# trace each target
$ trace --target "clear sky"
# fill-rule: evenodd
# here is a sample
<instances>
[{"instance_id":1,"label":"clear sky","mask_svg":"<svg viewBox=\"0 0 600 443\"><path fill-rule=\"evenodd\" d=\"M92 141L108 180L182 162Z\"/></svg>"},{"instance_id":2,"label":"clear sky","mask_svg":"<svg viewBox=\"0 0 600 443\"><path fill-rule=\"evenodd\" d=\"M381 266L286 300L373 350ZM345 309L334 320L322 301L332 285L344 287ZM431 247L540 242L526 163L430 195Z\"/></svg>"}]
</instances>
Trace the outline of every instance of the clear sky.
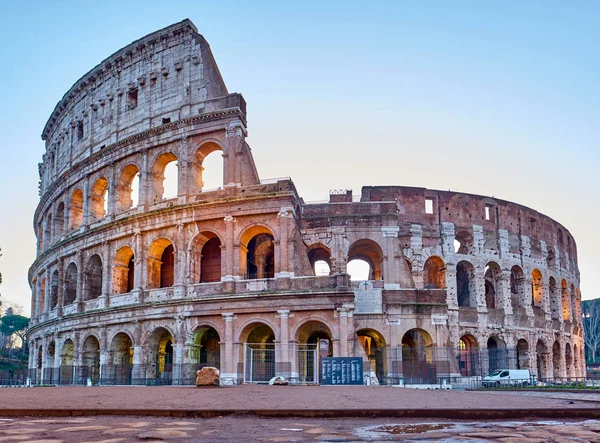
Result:
<instances>
[{"instance_id":1,"label":"clear sky","mask_svg":"<svg viewBox=\"0 0 600 443\"><path fill-rule=\"evenodd\" d=\"M262 178L291 176L304 200L326 200L329 189L348 188L359 194L361 185L407 185L484 194L530 206L566 225L578 244L583 298L600 298L600 289L593 282L600 264L599 202L600 180L600 2L596 1L362 1L100 1L27 1L2 3L0 34L0 238L3 299L19 303L29 310L30 295L26 274L36 252L31 219L37 203L38 165L45 147L39 136L56 103L79 77L117 50L148 33L189 17L208 41L230 92L242 92L248 104L249 141Z\"/></svg>"}]
</instances>

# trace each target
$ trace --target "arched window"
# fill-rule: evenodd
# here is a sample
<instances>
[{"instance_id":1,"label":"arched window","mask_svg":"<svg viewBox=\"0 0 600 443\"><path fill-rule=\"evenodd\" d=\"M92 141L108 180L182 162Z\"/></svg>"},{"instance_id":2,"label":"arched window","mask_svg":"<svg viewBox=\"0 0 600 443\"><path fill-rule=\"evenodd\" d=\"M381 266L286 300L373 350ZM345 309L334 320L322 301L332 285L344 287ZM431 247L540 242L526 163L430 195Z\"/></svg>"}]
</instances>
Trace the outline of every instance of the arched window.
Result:
<instances>
[{"instance_id":1,"label":"arched window","mask_svg":"<svg viewBox=\"0 0 600 443\"><path fill-rule=\"evenodd\" d=\"M320 243L309 246L308 254L308 258L312 269L315 276L321 276L330 275L331 271L331 252L327 247Z\"/></svg>"},{"instance_id":2,"label":"arched window","mask_svg":"<svg viewBox=\"0 0 600 443\"><path fill-rule=\"evenodd\" d=\"M118 294L127 293L132 291L134 287L134 277L135 271L133 250L128 246L122 246L117 252L114 259L113 272L113 293Z\"/></svg>"},{"instance_id":3,"label":"arched window","mask_svg":"<svg viewBox=\"0 0 600 443\"><path fill-rule=\"evenodd\" d=\"M108 182L105 177L101 177L97 179L92 188L90 199L90 206L91 214L94 218L99 219L103 218L107 214L108 197Z\"/></svg>"},{"instance_id":4,"label":"arched window","mask_svg":"<svg viewBox=\"0 0 600 443\"><path fill-rule=\"evenodd\" d=\"M274 278L274 239L271 234L263 233L253 237L248 244L247 261L247 279Z\"/></svg>"},{"instance_id":5,"label":"arched window","mask_svg":"<svg viewBox=\"0 0 600 443\"><path fill-rule=\"evenodd\" d=\"M172 153L164 153L157 158L152 169L151 180L151 191L150 202L154 203L177 196L178 190L178 168L177 157Z\"/></svg>"},{"instance_id":6,"label":"arched window","mask_svg":"<svg viewBox=\"0 0 600 443\"><path fill-rule=\"evenodd\" d=\"M139 201L139 169L134 164L129 164L122 170L117 189L118 207L120 211L126 211L138 205Z\"/></svg>"},{"instance_id":7,"label":"arched window","mask_svg":"<svg viewBox=\"0 0 600 443\"><path fill-rule=\"evenodd\" d=\"M498 264L494 262L489 262L486 266L484 273L485 279L485 293L486 305L488 309L492 309L500 307L499 297L501 293L500 289L501 285L501 270Z\"/></svg>"},{"instance_id":8,"label":"arched window","mask_svg":"<svg viewBox=\"0 0 600 443\"><path fill-rule=\"evenodd\" d=\"M454 244L455 253L469 255L473 254L473 237L469 232L465 231L461 231L457 233L456 232Z\"/></svg>"},{"instance_id":9,"label":"arched window","mask_svg":"<svg viewBox=\"0 0 600 443\"><path fill-rule=\"evenodd\" d=\"M222 149L217 143L209 142L201 145L195 153L194 162L194 181L198 192L219 188L223 186L223 178L224 174Z\"/></svg>"},{"instance_id":10,"label":"arched window","mask_svg":"<svg viewBox=\"0 0 600 443\"><path fill-rule=\"evenodd\" d=\"M479 351L477 341L472 335L463 335L459 341L459 363L461 375L466 376L471 376L479 374Z\"/></svg>"},{"instance_id":11,"label":"arched window","mask_svg":"<svg viewBox=\"0 0 600 443\"><path fill-rule=\"evenodd\" d=\"M511 268L510 286L511 290L511 299L513 307L522 307L526 306L525 299L526 296L525 291L525 282L524 275L522 269L516 265Z\"/></svg>"},{"instance_id":12,"label":"arched window","mask_svg":"<svg viewBox=\"0 0 600 443\"><path fill-rule=\"evenodd\" d=\"M61 236L65 234L64 229L65 206L63 202L60 202L57 209L56 214L54 221L54 230L56 238L60 239Z\"/></svg>"},{"instance_id":13,"label":"arched window","mask_svg":"<svg viewBox=\"0 0 600 443\"><path fill-rule=\"evenodd\" d=\"M54 270L52 274L50 286L51 291L50 292L50 309L54 309L57 307L58 303L59 276L58 270Z\"/></svg>"},{"instance_id":14,"label":"arched window","mask_svg":"<svg viewBox=\"0 0 600 443\"><path fill-rule=\"evenodd\" d=\"M460 261L456 267L456 283L458 303L459 307L477 307L477 298L475 280L475 270L472 264L466 261Z\"/></svg>"},{"instance_id":15,"label":"arched window","mask_svg":"<svg viewBox=\"0 0 600 443\"><path fill-rule=\"evenodd\" d=\"M154 241L150 248L148 259L148 269L147 282L149 288L158 288L169 287L174 284L175 268L175 253L174 248L169 240L162 238Z\"/></svg>"},{"instance_id":16,"label":"arched window","mask_svg":"<svg viewBox=\"0 0 600 443\"><path fill-rule=\"evenodd\" d=\"M541 308L543 307L543 277L541 273L537 268L532 271L532 286L533 302L533 306Z\"/></svg>"},{"instance_id":17,"label":"arched window","mask_svg":"<svg viewBox=\"0 0 600 443\"><path fill-rule=\"evenodd\" d=\"M353 243L349 249L347 264L347 271L350 275L352 280L383 280L382 265L383 257L383 253L380 246L374 241L367 239L362 239Z\"/></svg>"},{"instance_id":18,"label":"arched window","mask_svg":"<svg viewBox=\"0 0 600 443\"><path fill-rule=\"evenodd\" d=\"M76 229L80 227L82 223L83 217L83 193L80 188L74 191L74 192L71 198L69 213L70 229Z\"/></svg>"},{"instance_id":19,"label":"arched window","mask_svg":"<svg viewBox=\"0 0 600 443\"><path fill-rule=\"evenodd\" d=\"M100 256L95 254L89 259L85 269L84 282L84 300L90 300L98 298L102 293L102 280L103 276L102 267L102 262Z\"/></svg>"},{"instance_id":20,"label":"arched window","mask_svg":"<svg viewBox=\"0 0 600 443\"><path fill-rule=\"evenodd\" d=\"M562 308L561 299L561 294L557 287L556 281L553 277L549 277L549 293L551 309L551 314L552 318L558 319L562 317L561 306Z\"/></svg>"},{"instance_id":21,"label":"arched window","mask_svg":"<svg viewBox=\"0 0 600 443\"><path fill-rule=\"evenodd\" d=\"M571 303L567 280L563 279L561 284L562 302L562 316L563 320L568 321L571 317L570 305Z\"/></svg>"},{"instance_id":22,"label":"arched window","mask_svg":"<svg viewBox=\"0 0 600 443\"><path fill-rule=\"evenodd\" d=\"M76 299L77 289L77 266L72 261L67 267L65 272L64 289L64 304L66 305L74 303Z\"/></svg>"},{"instance_id":23,"label":"arched window","mask_svg":"<svg viewBox=\"0 0 600 443\"><path fill-rule=\"evenodd\" d=\"M427 259L424 265L423 274L424 289L442 289L446 287L446 277L445 273L446 269L445 265L441 258L433 256Z\"/></svg>"},{"instance_id":24,"label":"arched window","mask_svg":"<svg viewBox=\"0 0 600 443\"><path fill-rule=\"evenodd\" d=\"M218 237L215 237L208 240L204 245L202 249L200 283L214 282L219 282L221 279L221 243Z\"/></svg>"}]
</instances>

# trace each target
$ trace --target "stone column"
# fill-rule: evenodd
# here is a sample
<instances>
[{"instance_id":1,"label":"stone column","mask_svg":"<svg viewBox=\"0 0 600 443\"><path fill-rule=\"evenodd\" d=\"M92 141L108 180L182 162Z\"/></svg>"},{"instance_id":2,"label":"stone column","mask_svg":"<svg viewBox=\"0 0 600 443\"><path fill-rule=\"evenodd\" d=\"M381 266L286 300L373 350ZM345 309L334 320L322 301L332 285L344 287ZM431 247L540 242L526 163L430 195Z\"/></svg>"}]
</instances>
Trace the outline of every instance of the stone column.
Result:
<instances>
[{"instance_id":1,"label":"stone column","mask_svg":"<svg viewBox=\"0 0 600 443\"><path fill-rule=\"evenodd\" d=\"M293 273L290 268L289 259L290 261L289 240L288 236L291 222L290 221L293 217L293 208L289 207L282 207L278 213L279 227L279 257L275 257L275 278L286 277L292 277Z\"/></svg>"},{"instance_id":2,"label":"stone column","mask_svg":"<svg viewBox=\"0 0 600 443\"><path fill-rule=\"evenodd\" d=\"M224 350L224 355L221 356L221 368L222 366L221 377L222 381L237 380L237 374L234 368L233 343L233 327L234 313L222 313L222 316L225 322L225 335L223 344Z\"/></svg>"},{"instance_id":3,"label":"stone column","mask_svg":"<svg viewBox=\"0 0 600 443\"><path fill-rule=\"evenodd\" d=\"M116 176L116 172L115 163L113 162L110 167L109 177L110 177L107 197L108 199L107 206L107 210L106 217L112 220L117 211L118 203L118 194L119 188L118 183L118 179Z\"/></svg>"},{"instance_id":4,"label":"stone column","mask_svg":"<svg viewBox=\"0 0 600 443\"><path fill-rule=\"evenodd\" d=\"M225 186L241 186L241 181L242 170L241 161L241 157L237 155L243 142L243 140L246 134L246 130L241 121L237 120L229 123L229 125L226 129L226 143L223 156L224 158L223 164L224 168L224 180Z\"/></svg>"},{"instance_id":5,"label":"stone column","mask_svg":"<svg viewBox=\"0 0 600 443\"><path fill-rule=\"evenodd\" d=\"M449 310L458 310L457 286L456 275L456 264L446 263L446 283L447 291L446 302Z\"/></svg>"},{"instance_id":6,"label":"stone column","mask_svg":"<svg viewBox=\"0 0 600 443\"><path fill-rule=\"evenodd\" d=\"M505 315L512 315L513 313L511 295L511 270L502 270L501 273L501 298L502 304L498 307L504 309Z\"/></svg>"},{"instance_id":7,"label":"stone column","mask_svg":"<svg viewBox=\"0 0 600 443\"><path fill-rule=\"evenodd\" d=\"M344 306L341 308L337 308L339 320L339 357L348 357L348 320L349 312L348 307Z\"/></svg>"},{"instance_id":8,"label":"stone column","mask_svg":"<svg viewBox=\"0 0 600 443\"><path fill-rule=\"evenodd\" d=\"M76 255L77 275L77 286L75 302L76 310L78 312L83 312L83 300L84 280L83 259L82 252L78 251Z\"/></svg>"},{"instance_id":9,"label":"stone column","mask_svg":"<svg viewBox=\"0 0 600 443\"><path fill-rule=\"evenodd\" d=\"M234 234L236 219L232 216L229 215L224 217L225 227L225 243L224 247L225 255L225 260L222 260L222 273L225 277L221 277L223 281L229 281L233 280L235 275L238 275L234 268Z\"/></svg>"},{"instance_id":10,"label":"stone column","mask_svg":"<svg viewBox=\"0 0 600 443\"><path fill-rule=\"evenodd\" d=\"M133 347L134 353L133 358L132 379L132 383L137 384L142 383L145 379L146 375L144 371L144 359L142 343L142 324L136 321L135 320L134 338Z\"/></svg>"},{"instance_id":11,"label":"stone column","mask_svg":"<svg viewBox=\"0 0 600 443\"><path fill-rule=\"evenodd\" d=\"M278 310L277 313L280 319L280 336L279 345L280 349L279 353L280 359L278 363L290 364L290 355L289 330L289 318L290 310ZM277 375L281 375L287 378L290 376L291 369L290 367L290 371L283 371L285 372Z\"/></svg>"},{"instance_id":12,"label":"stone column","mask_svg":"<svg viewBox=\"0 0 600 443\"><path fill-rule=\"evenodd\" d=\"M57 316L61 318L64 302L64 262L62 258L58 262L58 267L59 281L58 285L57 306Z\"/></svg>"},{"instance_id":13,"label":"stone column","mask_svg":"<svg viewBox=\"0 0 600 443\"><path fill-rule=\"evenodd\" d=\"M382 269L384 280L384 289L400 289L402 281L403 270L407 277L410 273L405 259L403 262L403 258L395 246L397 241L399 230L399 226L382 226L382 233L384 242L383 247L383 263ZM409 287L410 286L407 281L405 286Z\"/></svg>"},{"instance_id":14,"label":"stone column","mask_svg":"<svg viewBox=\"0 0 600 443\"><path fill-rule=\"evenodd\" d=\"M186 239L184 227L182 223L177 224L178 233L175 248L176 248L174 276L173 295L174 298L180 298L185 296L185 271L187 259L186 254Z\"/></svg>"},{"instance_id":15,"label":"stone column","mask_svg":"<svg viewBox=\"0 0 600 443\"><path fill-rule=\"evenodd\" d=\"M134 242L135 246L134 255L134 289L131 291L134 295L134 299L141 303L143 300L143 288L145 288L145 284L143 272L145 267L144 264L146 254L143 248L143 234L139 231L134 232Z\"/></svg>"},{"instance_id":16,"label":"stone column","mask_svg":"<svg viewBox=\"0 0 600 443\"><path fill-rule=\"evenodd\" d=\"M99 302L99 306L102 306L106 308L110 306L110 295L112 292L112 265L111 267L112 257L111 250L109 242L104 242L102 245L103 264L102 293L101 297L104 300Z\"/></svg>"},{"instance_id":17,"label":"stone column","mask_svg":"<svg viewBox=\"0 0 600 443\"><path fill-rule=\"evenodd\" d=\"M99 332L100 339L99 344L99 384L102 384L103 372L106 370L105 366L110 364L110 351L108 343L107 331L106 328L101 328Z\"/></svg>"},{"instance_id":18,"label":"stone column","mask_svg":"<svg viewBox=\"0 0 600 443\"><path fill-rule=\"evenodd\" d=\"M90 211L90 204L89 199L90 201L89 182L89 177L86 176L82 183L83 202L82 207L82 223L80 229L83 231L89 224L92 217Z\"/></svg>"},{"instance_id":19,"label":"stone column","mask_svg":"<svg viewBox=\"0 0 600 443\"><path fill-rule=\"evenodd\" d=\"M176 337L173 337L175 342L173 345L173 350L174 354L173 359L174 366L173 371L173 382L180 382L183 377L184 346L185 340L185 331L183 317L178 315L175 319L175 323Z\"/></svg>"},{"instance_id":20,"label":"stone column","mask_svg":"<svg viewBox=\"0 0 600 443\"><path fill-rule=\"evenodd\" d=\"M191 190L193 189L192 183L189 181L194 179L192 171L193 167L193 163L189 159L189 145L186 137L182 137L180 141L178 160L177 164L178 168L178 188L177 193L178 197L183 197L189 195Z\"/></svg>"},{"instance_id":21,"label":"stone column","mask_svg":"<svg viewBox=\"0 0 600 443\"><path fill-rule=\"evenodd\" d=\"M151 173L149 169L148 160L148 151L146 147L142 151L142 162L139 181L138 207L142 212L149 203L149 195L151 191L152 180Z\"/></svg>"},{"instance_id":22,"label":"stone column","mask_svg":"<svg viewBox=\"0 0 600 443\"><path fill-rule=\"evenodd\" d=\"M478 266L474 270L475 276L474 281L475 279L476 304L478 312L483 313L487 312L487 305L485 295L485 268Z\"/></svg>"}]
</instances>

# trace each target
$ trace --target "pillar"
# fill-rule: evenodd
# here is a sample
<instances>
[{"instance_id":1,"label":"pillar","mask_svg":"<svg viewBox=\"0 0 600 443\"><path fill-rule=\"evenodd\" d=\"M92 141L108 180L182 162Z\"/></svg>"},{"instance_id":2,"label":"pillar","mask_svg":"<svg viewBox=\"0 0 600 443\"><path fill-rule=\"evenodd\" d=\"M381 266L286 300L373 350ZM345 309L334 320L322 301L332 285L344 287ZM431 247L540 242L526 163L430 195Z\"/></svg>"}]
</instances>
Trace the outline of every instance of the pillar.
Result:
<instances>
[{"instance_id":1,"label":"pillar","mask_svg":"<svg viewBox=\"0 0 600 443\"><path fill-rule=\"evenodd\" d=\"M234 313L221 313L225 323L224 351L224 355L221 356L221 365L222 369L221 374L221 383L231 380L236 381L237 377L237 373L234 369L233 342L233 327Z\"/></svg>"},{"instance_id":2,"label":"pillar","mask_svg":"<svg viewBox=\"0 0 600 443\"><path fill-rule=\"evenodd\" d=\"M285 377L290 377L291 369L290 352L294 352L290 350L289 335L289 318L290 310L278 310L277 313L280 319L280 334L279 347L280 349L279 354L280 358L276 362L282 363L286 365L290 365L289 370L285 370L281 373L275 375L281 375Z\"/></svg>"},{"instance_id":3,"label":"pillar","mask_svg":"<svg viewBox=\"0 0 600 443\"><path fill-rule=\"evenodd\" d=\"M236 219L232 216L229 215L224 217L225 229L225 244L223 249L225 253L224 260L222 260L222 276L223 274L222 281L230 281L234 279L234 275L238 275L234 268L234 234Z\"/></svg>"},{"instance_id":4,"label":"pillar","mask_svg":"<svg viewBox=\"0 0 600 443\"><path fill-rule=\"evenodd\" d=\"M75 302L74 303L76 307L76 312L83 312L83 296L84 282L83 259L82 252L80 251L76 253L77 276L77 285Z\"/></svg>"},{"instance_id":5,"label":"pillar","mask_svg":"<svg viewBox=\"0 0 600 443\"><path fill-rule=\"evenodd\" d=\"M275 278L286 277L293 277L294 272L291 272L289 260L290 262L289 239L290 221L293 216L293 209L290 207L282 207L278 214L279 228L279 251L275 251Z\"/></svg>"},{"instance_id":6,"label":"pillar","mask_svg":"<svg viewBox=\"0 0 600 443\"><path fill-rule=\"evenodd\" d=\"M383 244L382 246L384 258L383 256L382 270L384 281L384 289L400 289L402 281L402 271L404 270L408 276L409 272L407 268L406 261L402 262L403 258L396 247L399 230L399 226L382 226ZM413 231L413 224L411 227L411 234Z\"/></svg>"}]
</instances>

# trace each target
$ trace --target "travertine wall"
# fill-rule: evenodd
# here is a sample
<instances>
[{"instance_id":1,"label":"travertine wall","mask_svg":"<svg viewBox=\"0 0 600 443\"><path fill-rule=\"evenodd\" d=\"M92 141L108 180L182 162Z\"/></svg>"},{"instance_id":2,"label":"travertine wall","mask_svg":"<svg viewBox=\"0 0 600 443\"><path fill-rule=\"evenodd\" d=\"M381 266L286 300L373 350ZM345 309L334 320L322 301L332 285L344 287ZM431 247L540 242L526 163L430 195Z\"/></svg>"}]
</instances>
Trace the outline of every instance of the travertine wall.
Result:
<instances>
[{"instance_id":1,"label":"travertine wall","mask_svg":"<svg viewBox=\"0 0 600 443\"><path fill-rule=\"evenodd\" d=\"M38 240L38 255L30 270L32 314L30 367L34 370L91 365L106 367L125 357L138 366L164 365L165 354L177 364L195 364L204 342L199 337L209 328L218 339L223 378L238 383L244 372L244 346L260 330L270 331L277 361L294 373L295 358L291 350L320 338L330 339L332 355L364 355L360 342L366 333L383 348L401 347L409 335L419 330L428 346L456 349L468 342L471 348L485 351L491 343L502 349L519 349L521 364L544 376L580 377L584 370L576 244L567 229L540 213L516 204L480 196L407 187L364 187L359 201L353 202L351 192L332 193L329 204L304 204L290 179L260 180L246 137L246 105L241 94L229 94L206 42L188 19L142 38L117 52L80 79L58 104L42 133L47 149L40 167L40 200L33 222ZM208 155L223 156L223 183L217 190L203 189L203 162ZM367 260L372 271L368 282L351 282L345 268L352 259ZM163 199L165 167L177 161L177 197ZM315 261L327 262L331 275L315 276ZM140 180L138 203L134 206L132 184L136 175Z\"/></svg>"}]
</instances>

